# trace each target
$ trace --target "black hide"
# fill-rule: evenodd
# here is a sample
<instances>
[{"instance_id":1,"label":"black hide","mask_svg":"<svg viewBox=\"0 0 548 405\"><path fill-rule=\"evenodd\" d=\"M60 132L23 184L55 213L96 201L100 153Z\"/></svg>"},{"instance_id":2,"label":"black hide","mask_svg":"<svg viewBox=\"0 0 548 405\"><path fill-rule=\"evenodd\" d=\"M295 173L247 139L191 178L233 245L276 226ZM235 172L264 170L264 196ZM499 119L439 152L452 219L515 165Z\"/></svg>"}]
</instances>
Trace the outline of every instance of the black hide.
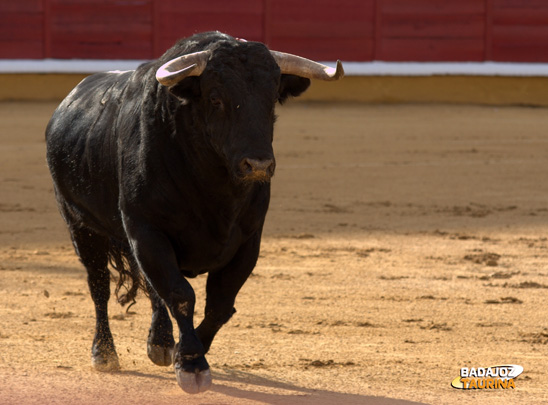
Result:
<instances>
[{"instance_id":1,"label":"black hide","mask_svg":"<svg viewBox=\"0 0 548 405\"><path fill-rule=\"evenodd\" d=\"M154 309L148 341L148 355L156 363L164 366L174 362L180 386L188 392L204 391L211 381L205 356L218 329L232 316L235 297L254 267L258 258L261 234L270 198L270 181L275 165L272 143L275 104L306 91L310 80L295 76L283 75L266 47L259 43L238 41L224 34L212 32L197 35L180 41L159 59L143 65L134 71L99 73L84 79L57 108L46 130L47 158L60 211L68 226L77 253L88 272L88 282L96 310L97 326L92 348L92 361L97 369L117 369L118 361L108 323L107 302L110 294L108 262L121 274L117 289L119 299L123 304L132 301L139 285L148 291ZM202 76L187 78L171 88L164 87L154 78L157 68L180 55L211 49L212 55ZM195 294L186 279L208 271L205 318L195 330L193 322ZM176 322L180 341L175 348L171 321L164 303ZM257 176L256 167L266 168ZM127 291L119 289L125 280Z\"/></svg>"}]
</instances>

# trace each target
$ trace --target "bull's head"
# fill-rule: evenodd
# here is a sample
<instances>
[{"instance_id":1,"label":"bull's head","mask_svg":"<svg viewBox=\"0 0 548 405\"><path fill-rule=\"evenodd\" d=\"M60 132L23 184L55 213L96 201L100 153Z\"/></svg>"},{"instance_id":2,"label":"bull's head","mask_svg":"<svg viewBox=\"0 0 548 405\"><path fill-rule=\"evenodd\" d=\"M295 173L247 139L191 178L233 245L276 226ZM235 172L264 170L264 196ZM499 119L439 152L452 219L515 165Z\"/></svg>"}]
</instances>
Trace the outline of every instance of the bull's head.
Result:
<instances>
[{"instance_id":1,"label":"bull's head","mask_svg":"<svg viewBox=\"0 0 548 405\"><path fill-rule=\"evenodd\" d=\"M213 50L208 50L187 54L173 59L163 65L157 70L156 77L159 83L169 88L172 93L194 108L192 112L193 119L204 131L218 155L222 157L234 178L246 181L269 181L274 173L275 162L272 146L273 129L275 118L274 109L276 102L283 102L290 96L298 96L308 88L311 79L337 80L343 77L344 73L341 62L337 61L336 68L332 68L298 56L269 50L262 43L239 41L230 41Z\"/></svg>"}]
</instances>

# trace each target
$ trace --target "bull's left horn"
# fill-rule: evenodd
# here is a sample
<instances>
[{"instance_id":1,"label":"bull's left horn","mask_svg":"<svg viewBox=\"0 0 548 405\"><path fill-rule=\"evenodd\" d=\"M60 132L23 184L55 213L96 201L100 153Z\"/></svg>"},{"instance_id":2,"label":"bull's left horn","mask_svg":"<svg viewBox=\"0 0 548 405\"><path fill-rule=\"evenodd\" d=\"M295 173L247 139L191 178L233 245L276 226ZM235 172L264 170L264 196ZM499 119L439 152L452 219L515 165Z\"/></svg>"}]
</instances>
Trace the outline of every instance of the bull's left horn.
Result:
<instances>
[{"instance_id":1,"label":"bull's left horn","mask_svg":"<svg viewBox=\"0 0 548 405\"><path fill-rule=\"evenodd\" d=\"M338 59L335 69L330 67L302 57L295 55L274 51L270 51L281 70L282 74L291 74L312 79L316 79L328 81L340 80L344 76L344 70L341 61Z\"/></svg>"},{"instance_id":2,"label":"bull's left horn","mask_svg":"<svg viewBox=\"0 0 548 405\"><path fill-rule=\"evenodd\" d=\"M156 78L161 85L168 86L173 86L185 78L191 76L200 76L204 70L211 54L211 51L207 50L184 55L171 60L160 67L156 73Z\"/></svg>"}]
</instances>

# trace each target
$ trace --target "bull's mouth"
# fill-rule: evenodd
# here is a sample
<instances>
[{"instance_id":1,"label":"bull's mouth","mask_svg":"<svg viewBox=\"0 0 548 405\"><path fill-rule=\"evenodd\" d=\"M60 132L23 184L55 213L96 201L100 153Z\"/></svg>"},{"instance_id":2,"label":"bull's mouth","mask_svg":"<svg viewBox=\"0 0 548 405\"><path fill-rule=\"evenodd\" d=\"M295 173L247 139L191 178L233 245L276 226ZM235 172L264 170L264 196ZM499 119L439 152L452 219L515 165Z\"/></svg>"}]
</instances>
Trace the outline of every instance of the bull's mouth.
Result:
<instances>
[{"instance_id":1,"label":"bull's mouth","mask_svg":"<svg viewBox=\"0 0 548 405\"><path fill-rule=\"evenodd\" d=\"M239 170L241 179L246 182L261 182L265 183L270 181L274 174L275 170L275 159L261 159L243 158L239 165Z\"/></svg>"},{"instance_id":2,"label":"bull's mouth","mask_svg":"<svg viewBox=\"0 0 548 405\"><path fill-rule=\"evenodd\" d=\"M252 173L254 174L249 174L241 176L242 181L247 182L253 182L266 183L271 181L272 175L265 173Z\"/></svg>"}]
</instances>

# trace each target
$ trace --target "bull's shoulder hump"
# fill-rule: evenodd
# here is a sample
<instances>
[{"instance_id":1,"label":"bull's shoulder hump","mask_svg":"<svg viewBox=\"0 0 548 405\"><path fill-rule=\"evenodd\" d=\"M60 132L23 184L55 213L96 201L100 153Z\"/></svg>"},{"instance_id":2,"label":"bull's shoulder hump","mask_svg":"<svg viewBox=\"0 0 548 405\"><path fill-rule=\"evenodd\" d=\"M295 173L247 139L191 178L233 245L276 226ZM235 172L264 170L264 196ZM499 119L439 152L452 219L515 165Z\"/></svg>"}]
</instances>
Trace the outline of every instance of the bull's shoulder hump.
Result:
<instances>
[{"instance_id":1,"label":"bull's shoulder hump","mask_svg":"<svg viewBox=\"0 0 548 405\"><path fill-rule=\"evenodd\" d=\"M58 109L59 112L66 113L76 108L89 108L93 110L93 108L102 104L109 100L113 101L120 98L134 71L127 71L118 73L110 72L105 72L93 74L83 79L67 96L62 102Z\"/></svg>"},{"instance_id":2,"label":"bull's shoulder hump","mask_svg":"<svg viewBox=\"0 0 548 405\"><path fill-rule=\"evenodd\" d=\"M90 75L81 81L74 89L76 93L96 92L100 90L106 91L112 88L124 88L134 71L111 71L109 72L103 72Z\"/></svg>"},{"instance_id":3,"label":"bull's shoulder hump","mask_svg":"<svg viewBox=\"0 0 548 405\"><path fill-rule=\"evenodd\" d=\"M60 104L54 113L48 125L46 133L46 138L51 138L55 132L60 136L66 136L66 133L71 132L72 134L82 136L85 131L98 123L99 117L103 116L105 112L109 112L105 115L107 121L111 121L117 116L116 112L127 84L132 76L133 72L129 71L124 73L114 73L106 72L93 74L83 79L69 94Z\"/></svg>"},{"instance_id":4,"label":"bull's shoulder hump","mask_svg":"<svg viewBox=\"0 0 548 405\"><path fill-rule=\"evenodd\" d=\"M132 73L136 70L111 70L113 71L108 71L104 73L111 74L116 74L118 75L128 73Z\"/></svg>"}]
</instances>

